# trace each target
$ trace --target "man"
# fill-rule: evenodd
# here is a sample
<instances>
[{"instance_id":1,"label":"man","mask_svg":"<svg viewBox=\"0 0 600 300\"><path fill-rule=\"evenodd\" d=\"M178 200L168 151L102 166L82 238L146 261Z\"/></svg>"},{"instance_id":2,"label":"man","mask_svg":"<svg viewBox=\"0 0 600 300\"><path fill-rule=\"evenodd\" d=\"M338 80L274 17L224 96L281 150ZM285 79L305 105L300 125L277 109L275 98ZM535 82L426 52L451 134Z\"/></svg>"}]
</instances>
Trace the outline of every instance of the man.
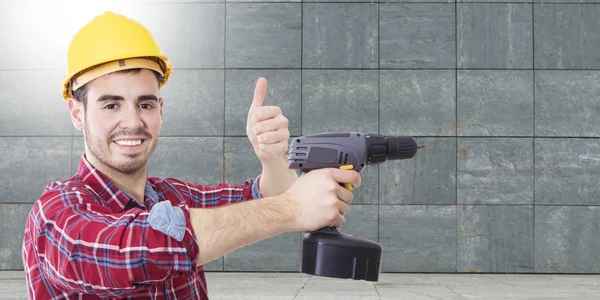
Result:
<instances>
[{"instance_id":1,"label":"man","mask_svg":"<svg viewBox=\"0 0 600 300\"><path fill-rule=\"evenodd\" d=\"M48 184L27 218L22 254L30 299L96 299L100 298L153 299L209 299L202 265L228 253L283 232L313 230L327 226L342 226L349 205L353 199L352 193L338 184L344 182L360 186L359 173L346 170L319 170L299 177L287 167L285 156L289 136L288 123L278 107L262 106L266 91L266 79L260 78L257 82L253 99L248 112L247 134L262 165L262 171L255 180L248 180L238 185L222 183L215 186L203 186L171 178L164 179L146 176L148 159L155 149L162 124L163 99L159 97L159 89L167 82L172 69L168 58L162 54L152 35L140 24L123 16L108 12L95 18L78 32L69 47L68 60L68 75L64 78L63 97L68 103L72 123L76 129L83 131L86 149L81 157L77 173L70 179Z\"/></svg>"}]
</instances>

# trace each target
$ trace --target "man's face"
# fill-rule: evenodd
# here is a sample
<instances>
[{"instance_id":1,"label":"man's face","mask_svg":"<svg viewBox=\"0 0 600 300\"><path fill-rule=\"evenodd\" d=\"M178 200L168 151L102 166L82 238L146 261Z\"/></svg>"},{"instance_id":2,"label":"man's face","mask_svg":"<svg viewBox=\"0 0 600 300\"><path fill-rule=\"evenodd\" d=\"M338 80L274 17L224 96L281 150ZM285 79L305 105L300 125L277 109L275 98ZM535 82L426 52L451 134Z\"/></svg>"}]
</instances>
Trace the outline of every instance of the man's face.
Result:
<instances>
[{"instance_id":1,"label":"man's face","mask_svg":"<svg viewBox=\"0 0 600 300\"><path fill-rule=\"evenodd\" d=\"M96 79L90 83L87 96L87 105L83 127L87 151L87 158L94 164L100 164L114 171L127 174L131 174L137 171L145 171L148 158L156 148L162 123L162 99L158 98L159 89L155 75L150 70L143 70L138 73L112 73Z\"/></svg>"}]
</instances>

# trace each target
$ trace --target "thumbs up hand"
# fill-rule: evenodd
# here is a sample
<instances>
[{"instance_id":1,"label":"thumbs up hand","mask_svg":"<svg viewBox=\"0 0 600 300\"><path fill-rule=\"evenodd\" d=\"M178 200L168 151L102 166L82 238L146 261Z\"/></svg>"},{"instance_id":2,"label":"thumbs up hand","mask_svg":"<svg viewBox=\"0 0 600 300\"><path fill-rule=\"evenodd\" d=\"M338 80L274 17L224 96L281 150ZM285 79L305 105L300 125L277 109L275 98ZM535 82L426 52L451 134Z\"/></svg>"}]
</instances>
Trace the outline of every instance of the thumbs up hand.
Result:
<instances>
[{"instance_id":1,"label":"thumbs up hand","mask_svg":"<svg viewBox=\"0 0 600 300\"><path fill-rule=\"evenodd\" d=\"M287 151L290 134L288 127L289 123L288 119L284 116L280 107L274 106L263 106L264 101L267 91L267 83L266 79L261 77L257 81L255 88L253 101L249 109L247 121L246 132L256 154L263 164L280 159Z\"/></svg>"}]
</instances>

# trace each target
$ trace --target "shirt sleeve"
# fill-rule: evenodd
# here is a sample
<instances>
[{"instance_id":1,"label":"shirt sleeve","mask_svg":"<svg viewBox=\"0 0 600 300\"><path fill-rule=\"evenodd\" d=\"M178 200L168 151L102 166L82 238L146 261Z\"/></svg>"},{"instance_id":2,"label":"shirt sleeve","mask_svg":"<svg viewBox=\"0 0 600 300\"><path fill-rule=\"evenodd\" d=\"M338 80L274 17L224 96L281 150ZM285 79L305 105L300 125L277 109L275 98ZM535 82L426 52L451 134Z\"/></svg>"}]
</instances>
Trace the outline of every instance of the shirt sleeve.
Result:
<instances>
[{"instance_id":1,"label":"shirt sleeve","mask_svg":"<svg viewBox=\"0 0 600 300\"><path fill-rule=\"evenodd\" d=\"M242 201L262 198L263 196L260 191L259 187L261 176L260 174L255 178L246 180L241 184L236 185L224 183L212 186L195 184L172 178L167 178L165 182L175 188L186 197L190 199L188 205L193 208L217 207Z\"/></svg>"},{"instance_id":2,"label":"shirt sleeve","mask_svg":"<svg viewBox=\"0 0 600 300\"><path fill-rule=\"evenodd\" d=\"M188 207L185 203L172 206L167 200L150 211L134 208L121 213L113 213L107 208L96 203L91 193L83 187L62 186L45 192L33 207L29 216L31 224L35 253L38 257L40 267L52 285L59 289L93 294L102 297L124 297L151 284L163 281L173 276L190 275L196 268L196 259L199 251L190 221ZM159 216L166 212L166 216Z\"/></svg>"}]
</instances>

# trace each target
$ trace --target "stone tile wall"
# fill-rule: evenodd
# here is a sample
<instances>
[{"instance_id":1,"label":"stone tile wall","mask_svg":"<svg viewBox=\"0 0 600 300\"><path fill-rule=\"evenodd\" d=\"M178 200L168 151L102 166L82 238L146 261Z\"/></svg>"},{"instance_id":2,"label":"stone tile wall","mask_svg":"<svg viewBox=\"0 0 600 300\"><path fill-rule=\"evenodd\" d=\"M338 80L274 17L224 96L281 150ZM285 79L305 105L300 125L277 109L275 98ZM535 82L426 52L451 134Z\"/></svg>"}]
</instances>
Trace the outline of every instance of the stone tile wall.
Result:
<instances>
[{"instance_id":1,"label":"stone tile wall","mask_svg":"<svg viewBox=\"0 0 600 300\"><path fill-rule=\"evenodd\" d=\"M256 176L260 166L245 135L245 120L257 76L264 76L270 81L266 104L280 105L290 122L292 136L328 131L360 131L394 135L414 135L425 147L414 159L366 168L343 232L378 240L384 247L383 272L492 272L579 273L600 272L600 190L598 182L600 162L600 4L589 1L483 1L439 2L429 1L237 1L122 1L114 6L98 1L40 1L0 0L0 171L0 269L22 269L20 254L25 216L47 182L67 178L75 171L83 146L82 134L72 128L66 103L60 98L60 83L65 70L67 46L73 34L86 20L108 8L137 19L153 31L167 54L171 57L176 71L162 93L165 98L163 131L160 145L150 163L150 175L171 176L200 183L237 182ZM210 270L239 271L299 271L301 233L281 235L232 253L206 266Z\"/></svg>"}]
</instances>

